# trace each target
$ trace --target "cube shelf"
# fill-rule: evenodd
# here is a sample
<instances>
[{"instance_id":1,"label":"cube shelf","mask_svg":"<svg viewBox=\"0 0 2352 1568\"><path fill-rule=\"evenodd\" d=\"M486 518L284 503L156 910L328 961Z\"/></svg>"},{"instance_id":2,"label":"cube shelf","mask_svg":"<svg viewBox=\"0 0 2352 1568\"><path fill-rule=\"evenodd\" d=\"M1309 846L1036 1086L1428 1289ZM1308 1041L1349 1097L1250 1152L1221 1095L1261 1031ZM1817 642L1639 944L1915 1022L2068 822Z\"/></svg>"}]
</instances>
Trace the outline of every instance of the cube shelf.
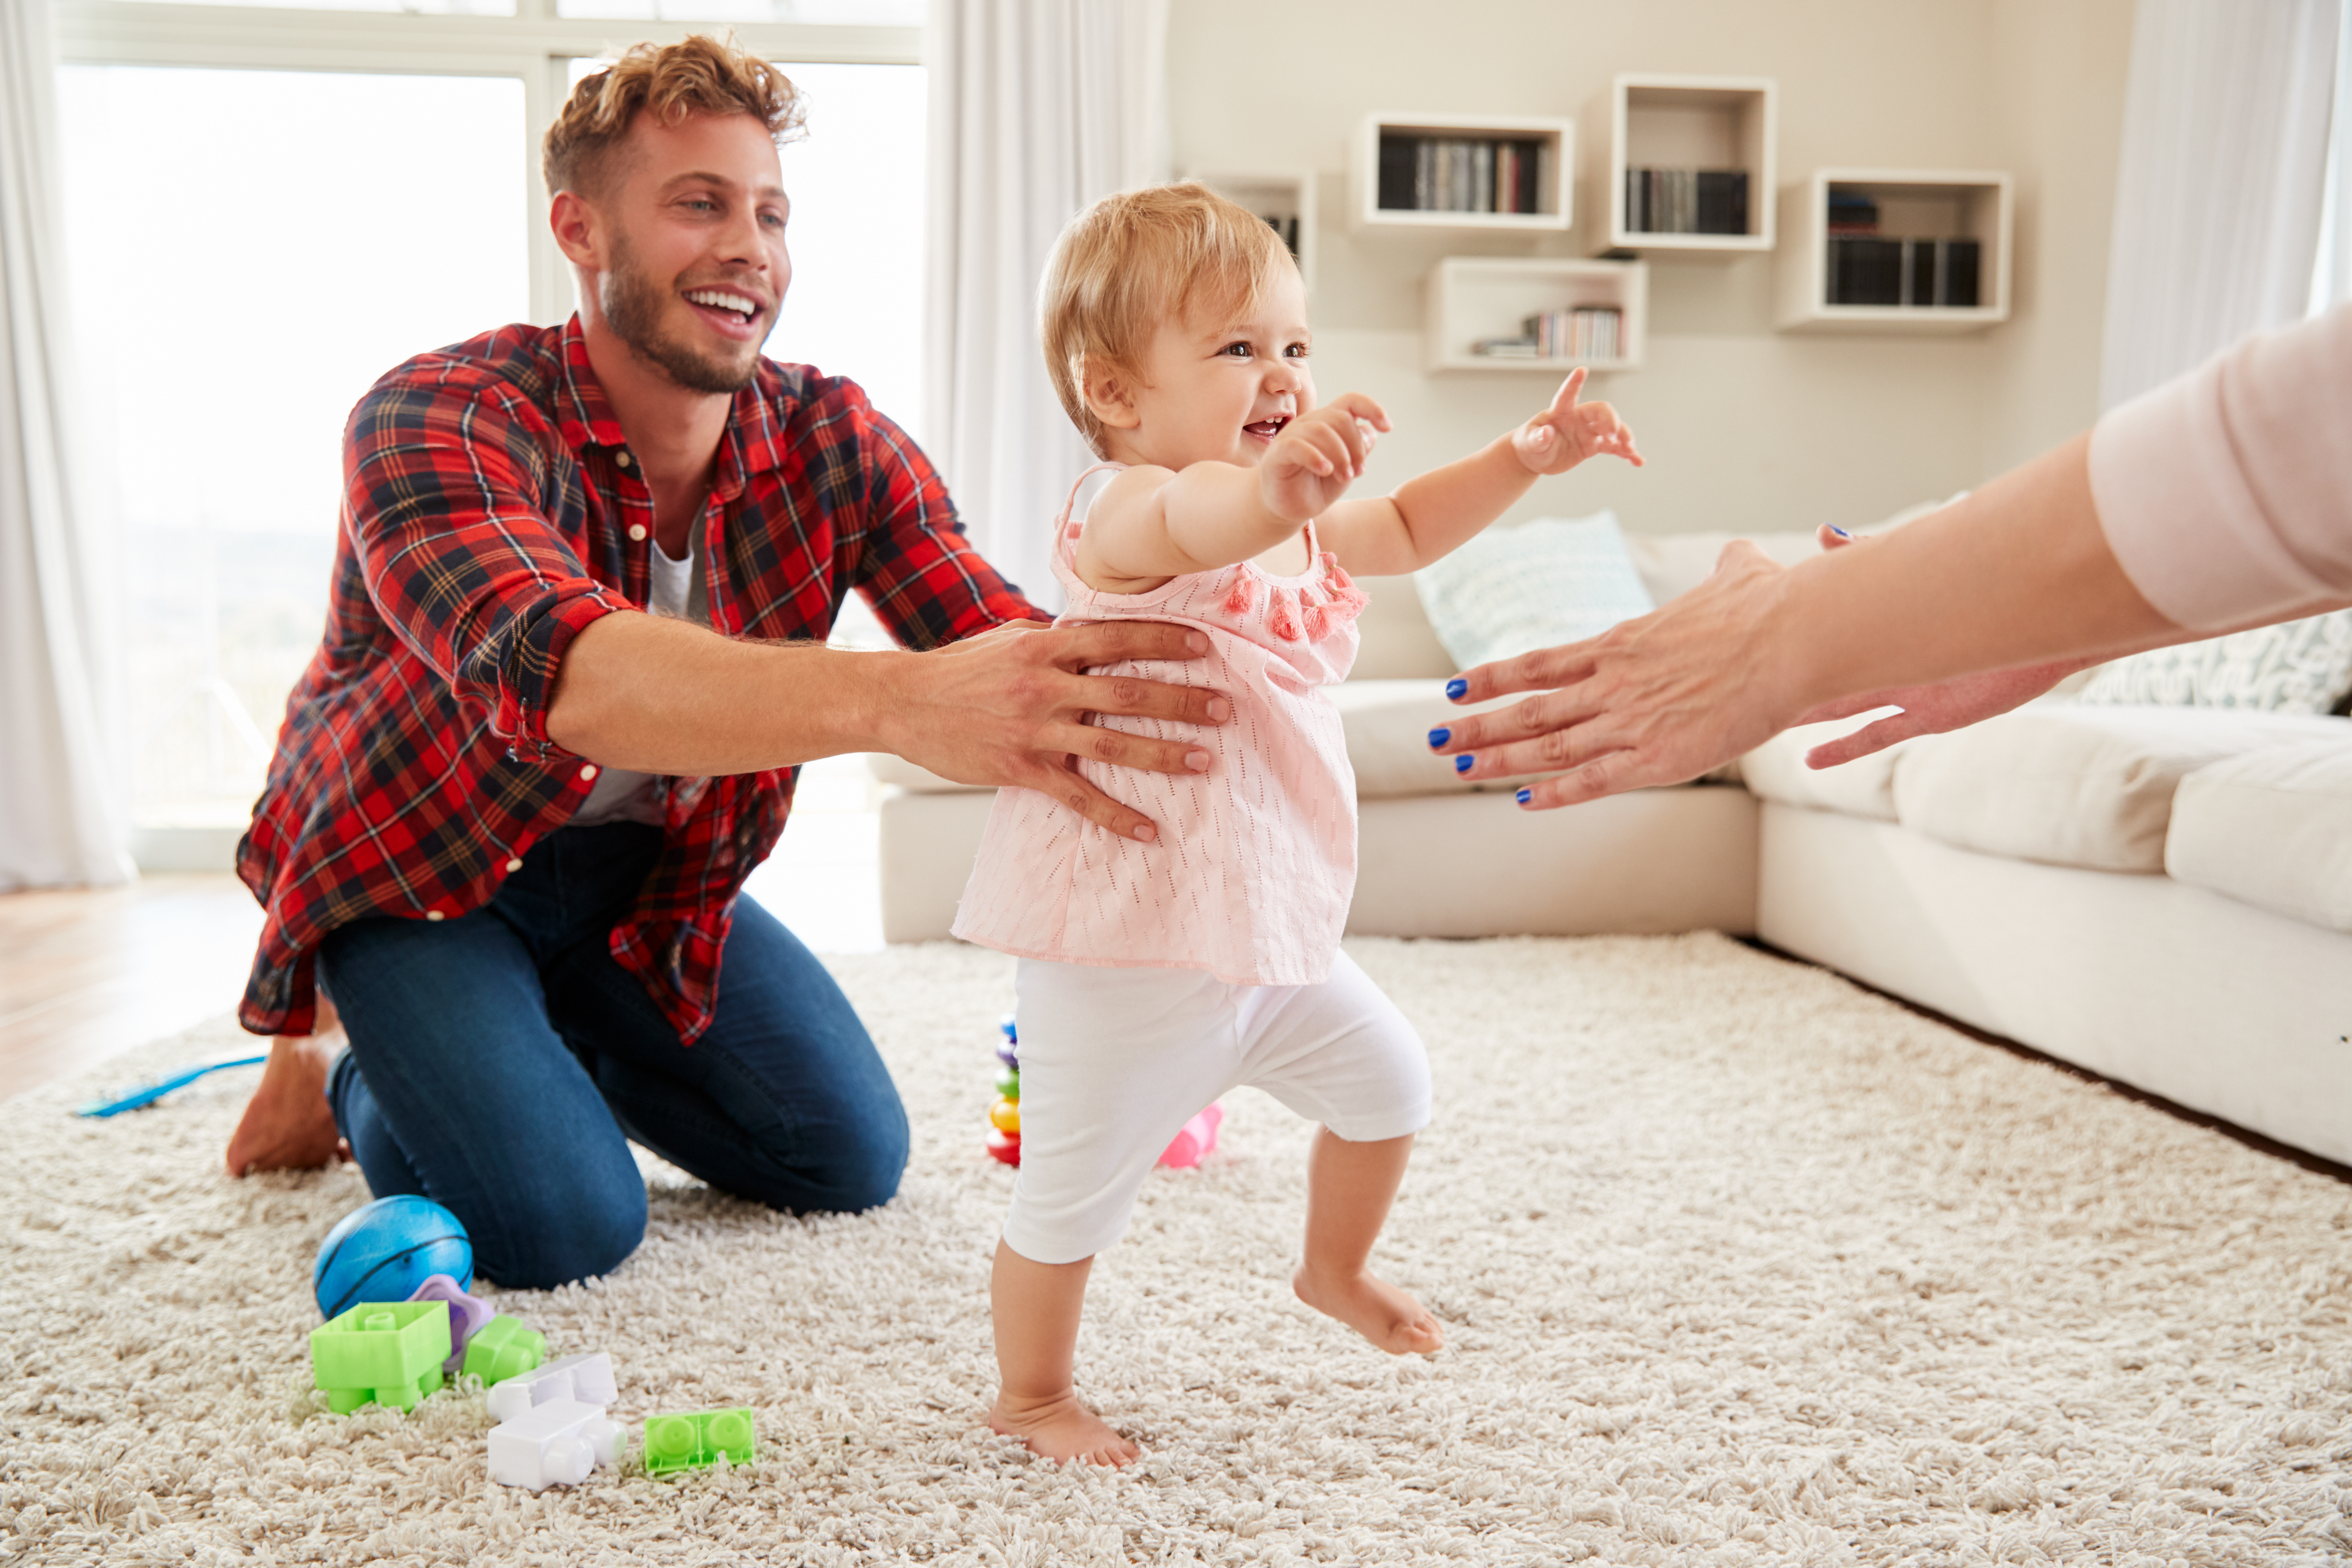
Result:
<instances>
[{"instance_id":1,"label":"cube shelf","mask_svg":"<svg viewBox=\"0 0 2352 1568\"><path fill-rule=\"evenodd\" d=\"M1352 157L1349 221L1351 228L1385 226L1470 229L1508 232L1563 231L1573 220L1574 124L1559 118L1413 113L1375 113L1362 121ZM1382 204L1382 148L1426 139L1479 146L1506 142L1533 153L1532 211L1465 210L1459 205L1443 209ZM1493 171L1470 160L1470 168L1432 173L1450 188L1491 196ZM1398 195L1397 178L1409 189L1416 185L1410 167L1401 171L1392 163L1391 196ZM1471 201L1472 206L1502 203Z\"/></svg>"},{"instance_id":2,"label":"cube shelf","mask_svg":"<svg viewBox=\"0 0 2352 1568\"><path fill-rule=\"evenodd\" d=\"M1615 77L1611 91L1587 108L1585 127L1593 198L1606 204L1605 233L1594 249L1728 254L1769 250L1775 244L1777 88L1771 79L1628 73ZM1629 169L1745 175L1744 222L1741 232L1669 232L1665 224L1643 229L1628 182ZM1705 209L1710 191L1685 195L1685 221Z\"/></svg>"},{"instance_id":3,"label":"cube shelf","mask_svg":"<svg viewBox=\"0 0 2352 1568\"><path fill-rule=\"evenodd\" d=\"M1207 186L1266 219L1286 239L1310 293L1316 283L1317 176L1309 171L1212 174L1194 174L1186 177Z\"/></svg>"},{"instance_id":4,"label":"cube shelf","mask_svg":"<svg viewBox=\"0 0 2352 1568\"><path fill-rule=\"evenodd\" d=\"M1890 333L1975 331L2006 320L2010 312L2013 223L2011 178L2002 172L1847 169L1822 169L1783 188L1780 195L1782 241L1777 260L1778 324L1782 331ZM1851 211L1873 211L1875 229L1853 233L1853 237L1929 242L1975 240L1977 303L1842 303L1832 300L1832 247L1830 228L1832 202ZM1907 250L1895 270L1895 282L1907 299L1932 289L1940 269L1948 281L1951 263Z\"/></svg>"},{"instance_id":5,"label":"cube shelf","mask_svg":"<svg viewBox=\"0 0 2352 1568\"><path fill-rule=\"evenodd\" d=\"M1640 262L1539 258L1451 257L1441 260L1425 282L1426 367L1432 371L1543 371L1559 376L1580 363L1595 372L1633 369L1641 363L1646 326L1647 267ZM1472 346L1482 339L1516 337L1528 316L1583 307L1613 307L1620 311L1619 353L1611 358L1580 360L1568 355L1509 358L1477 354Z\"/></svg>"}]
</instances>

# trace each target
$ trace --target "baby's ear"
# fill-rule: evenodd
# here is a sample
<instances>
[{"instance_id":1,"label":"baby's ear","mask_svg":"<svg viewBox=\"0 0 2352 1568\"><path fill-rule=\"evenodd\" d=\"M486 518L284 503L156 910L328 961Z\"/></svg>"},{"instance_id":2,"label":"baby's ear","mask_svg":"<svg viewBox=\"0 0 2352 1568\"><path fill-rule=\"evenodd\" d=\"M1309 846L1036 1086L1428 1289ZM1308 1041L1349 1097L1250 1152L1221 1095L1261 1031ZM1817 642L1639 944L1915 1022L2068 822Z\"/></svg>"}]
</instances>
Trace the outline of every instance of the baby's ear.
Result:
<instances>
[{"instance_id":1,"label":"baby's ear","mask_svg":"<svg viewBox=\"0 0 2352 1568\"><path fill-rule=\"evenodd\" d=\"M1080 389L1086 404L1102 426L1111 428L1132 428L1139 424L1131 379L1125 372L1097 357L1089 355L1081 363Z\"/></svg>"}]
</instances>

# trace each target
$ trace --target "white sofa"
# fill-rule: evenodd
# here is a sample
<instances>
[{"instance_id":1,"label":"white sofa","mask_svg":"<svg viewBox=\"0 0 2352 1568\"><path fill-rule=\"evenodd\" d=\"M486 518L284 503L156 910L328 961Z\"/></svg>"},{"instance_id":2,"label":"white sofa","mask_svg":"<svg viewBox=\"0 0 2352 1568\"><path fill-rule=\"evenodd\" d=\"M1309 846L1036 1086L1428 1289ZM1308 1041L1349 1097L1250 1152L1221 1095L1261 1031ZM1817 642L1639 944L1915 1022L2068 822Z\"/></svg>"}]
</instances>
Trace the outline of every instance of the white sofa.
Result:
<instances>
[{"instance_id":1,"label":"white sofa","mask_svg":"<svg viewBox=\"0 0 2352 1568\"><path fill-rule=\"evenodd\" d=\"M1801 752L1822 735L1791 731L1743 760L1737 777L1638 793L1553 813L1522 813L1505 783L1468 787L1425 747L1425 731L1461 712L1442 697L1452 666L1422 616L1410 581L1374 582L1357 676L1338 690L1360 799L1360 877L1349 929L1358 934L1438 937L1719 930L1763 941L1979 1028L2329 1159L2352 1164L2352 720L2226 710L2092 707L2053 698L1965 731L1922 739L1826 773L1804 769ZM884 930L892 942L945 937L992 797L879 757ZM1726 536L1689 534L1628 540L1652 595L1662 603L1704 576ZM1760 541L1785 560L1812 550L1804 535Z\"/></svg>"}]
</instances>

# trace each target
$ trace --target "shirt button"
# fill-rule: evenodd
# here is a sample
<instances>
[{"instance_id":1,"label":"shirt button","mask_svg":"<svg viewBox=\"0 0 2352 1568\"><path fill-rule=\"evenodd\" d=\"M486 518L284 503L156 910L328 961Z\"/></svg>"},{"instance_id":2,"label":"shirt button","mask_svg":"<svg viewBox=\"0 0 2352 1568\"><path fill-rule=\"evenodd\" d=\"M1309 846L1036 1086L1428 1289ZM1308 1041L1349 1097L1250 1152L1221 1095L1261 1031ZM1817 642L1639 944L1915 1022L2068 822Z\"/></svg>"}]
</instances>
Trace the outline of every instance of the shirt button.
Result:
<instances>
[{"instance_id":1,"label":"shirt button","mask_svg":"<svg viewBox=\"0 0 2352 1568\"><path fill-rule=\"evenodd\" d=\"M633 542L643 542L647 536L648 530L642 524L630 525L627 531L628 536Z\"/></svg>"},{"instance_id":2,"label":"shirt button","mask_svg":"<svg viewBox=\"0 0 2352 1568\"><path fill-rule=\"evenodd\" d=\"M518 871L522 868L523 862L520 858L511 858L505 863L505 869L510 873Z\"/></svg>"},{"instance_id":3,"label":"shirt button","mask_svg":"<svg viewBox=\"0 0 2352 1568\"><path fill-rule=\"evenodd\" d=\"M632 466L632 458L629 453L625 450L616 454L615 460L617 466L625 469Z\"/></svg>"},{"instance_id":4,"label":"shirt button","mask_svg":"<svg viewBox=\"0 0 2352 1568\"><path fill-rule=\"evenodd\" d=\"M427 921L436 922L443 921L446 917L443 910L436 909L426 910L425 917Z\"/></svg>"},{"instance_id":5,"label":"shirt button","mask_svg":"<svg viewBox=\"0 0 2352 1568\"><path fill-rule=\"evenodd\" d=\"M596 778L599 769L595 764L591 763L583 765L579 771L578 777L584 782Z\"/></svg>"}]
</instances>

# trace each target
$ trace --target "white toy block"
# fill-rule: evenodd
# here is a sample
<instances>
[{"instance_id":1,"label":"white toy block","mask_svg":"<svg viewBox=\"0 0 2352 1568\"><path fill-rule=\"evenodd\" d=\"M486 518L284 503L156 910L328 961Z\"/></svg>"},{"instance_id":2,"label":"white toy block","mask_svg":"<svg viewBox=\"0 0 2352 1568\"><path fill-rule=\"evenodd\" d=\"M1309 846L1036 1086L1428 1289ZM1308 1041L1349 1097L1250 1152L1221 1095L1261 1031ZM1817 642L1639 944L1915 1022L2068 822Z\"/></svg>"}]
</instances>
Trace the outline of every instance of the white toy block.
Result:
<instances>
[{"instance_id":1,"label":"white toy block","mask_svg":"<svg viewBox=\"0 0 2352 1568\"><path fill-rule=\"evenodd\" d=\"M606 1407L616 1400L616 1388L609 1353L590 1352L563 1357L528 1373L510 1377L490 1387L487 1395L488 1412L494 1420L501 1423L516 1419L535 1406L554 1399L567 1399Z\"/></svg>"},{"instance_id":2,"label":"white toy block","mask_svg":"<svg viewBox=\"0 0 2352 1568\"><path fill-rule=\"evenodd\" d=\"M493 1428L488 1435L488 1468L493 1480L538 1491L552 1484L574 1485L583 1481L596 1466L617 1467L626 1447L626 1429L604 1417L601 1406L568 1399L551 1399Z\"/></svg>"}]
</instances>

